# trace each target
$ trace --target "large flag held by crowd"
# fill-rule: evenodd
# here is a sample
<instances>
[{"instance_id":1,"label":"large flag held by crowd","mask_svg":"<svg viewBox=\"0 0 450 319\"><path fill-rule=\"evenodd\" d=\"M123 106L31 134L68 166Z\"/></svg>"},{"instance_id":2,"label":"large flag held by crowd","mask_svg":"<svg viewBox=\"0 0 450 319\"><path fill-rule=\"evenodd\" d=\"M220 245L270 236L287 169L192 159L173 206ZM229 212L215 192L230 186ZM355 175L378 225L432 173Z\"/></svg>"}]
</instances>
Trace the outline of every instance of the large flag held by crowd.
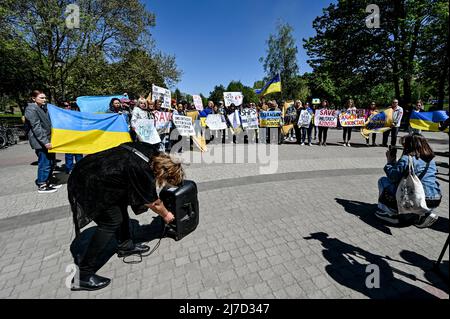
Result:
<instances>
[{"instance_id":1,"label":"large flag held by crowd","mask_svg":"<svg viewBox=\"0 0 450 319\"><path fill-rule=\"evenodd\" d=\"M90 154L102 151L119 145L126 142L131 142L128 125L124 115L120 114L99 114L73 111L62 109L48 103L48 110L52 125L51 143L53 147L49 152L56 153Z\"/></svg>"}]
</instances>

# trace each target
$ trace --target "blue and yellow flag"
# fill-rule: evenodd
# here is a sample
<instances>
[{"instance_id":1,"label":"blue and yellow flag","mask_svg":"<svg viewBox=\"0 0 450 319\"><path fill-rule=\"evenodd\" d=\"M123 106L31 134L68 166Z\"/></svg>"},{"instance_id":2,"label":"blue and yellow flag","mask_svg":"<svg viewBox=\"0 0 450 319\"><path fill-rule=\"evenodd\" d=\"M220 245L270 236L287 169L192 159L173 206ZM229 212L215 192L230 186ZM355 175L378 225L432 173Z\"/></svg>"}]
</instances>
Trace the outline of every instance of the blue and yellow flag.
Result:
<instances>
[{"instance_id":1,"label":"blue and yellow flag","mask_svg":"<svg viewBox=\"0 0 450 319\"><path fill-rule=\"evenodd\" d=\"M48 152L57 153L91 154L115 147L123 143L131 141L128 126L125 117L126 115L112 113L110 114L98 114L73 111L62 109L48 103L48 109L52 126L51 139L52 149Z\"/></svg>"},{"instance_id":2,"label":"blue and yellow flag","mask_svg":"<svg viewBox=\"0 0 450 319\"><path fill-rule=\"evenodd\" d=\"M76 98L76 102L78 106L82 112L101 113L106 113L109 109L109 104L112 98L116 98L121 99L125 97L124 95L113 95L111 96L83 96Z\"/></svg>"},{"instance_id":3,"label":"blue and yellow flag","mask_svg":"<svg viewBox=\"0 0 450 319\"><path fill-rule=\"evenodd\" d=\"M426 112L412 112L410 119L410 126L414 129L420 129L418 130L437 132L439 131L439 122L445 121L448 117L447 112L440 110L442 111ZM448 129L444 131L448 133Z\"/></svg>"},{"instance_id":4,"label":"blue and yellow flag","mask_svg":"<svg viewBox=\"0 0 450 319\"><path fill-rule=\"evenodd\" d=\"M255 91L256 94L264 96L268 94L277 92L281 92L281 79L279 74L277 74L274 78L265 85L262 89L256 90Z\"/></svg>"},{"instance_id":5,"label":"blue and yellow flag","mask_svg":"<svg viewBox=\"0 0 450 319\"><path fill-rule=\"evenodd\" d=\"M365 126L361 128L361 134L367 139L370 133L382 133L390 129L393 125L393 112L392 108L388 108L388 109L372 115L368 119L365 124Z\"/></svg>"}]
</instances>

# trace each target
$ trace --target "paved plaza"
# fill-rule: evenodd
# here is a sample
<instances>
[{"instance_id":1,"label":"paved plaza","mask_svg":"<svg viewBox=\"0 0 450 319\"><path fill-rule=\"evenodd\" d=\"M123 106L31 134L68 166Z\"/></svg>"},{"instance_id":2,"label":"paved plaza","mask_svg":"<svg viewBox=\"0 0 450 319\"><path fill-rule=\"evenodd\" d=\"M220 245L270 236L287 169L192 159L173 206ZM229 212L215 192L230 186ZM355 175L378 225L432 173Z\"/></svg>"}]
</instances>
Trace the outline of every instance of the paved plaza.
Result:
<instances>
[{"instance_id":1,"label":"paved plaza","mask_svg":"<svg viewBox=\"0 0 450 319\"><path fill-rule=\"evenodd\" d=\"M374 217L377 199L377 179L382 176L386 149L381 147L366 147L363 138L355 131L352 148L341 146L342 131L330 130L328 147L283 144L278 149L277 171L262 175L258 163L230 163L192 164L186 167L187 177L197 182L199 190L200 224L196 230L180 241L164 238L156 252L136 264L126 264L114 255L97 274L113 279L111 285L102 290L93 292L71 292L65 285L73 259L69 248L74 238L74 229L68 204L66 184L54 194L38 194L34 181L37 170L35 154L26 142L0 151L0 298L278 298L448 298L448 250L444 256L440 275L430 269L440 253L449 232L449 186L448 135L441 133L425 133L437 155L438 177L444 197L437 211L441 218L429 229L385 225ZM130 212L134 232L141 235L147 229L147 239L159 236L159 220L153 212L136 216ZM368 264L379 266L380 288L367 288ZM64 183L68 176L58 171L56 177ZM63 155L58 154L59 165L64 164ZM153 248L158 240L154 238L149 244Z\"/></svg>"}]
</instances>

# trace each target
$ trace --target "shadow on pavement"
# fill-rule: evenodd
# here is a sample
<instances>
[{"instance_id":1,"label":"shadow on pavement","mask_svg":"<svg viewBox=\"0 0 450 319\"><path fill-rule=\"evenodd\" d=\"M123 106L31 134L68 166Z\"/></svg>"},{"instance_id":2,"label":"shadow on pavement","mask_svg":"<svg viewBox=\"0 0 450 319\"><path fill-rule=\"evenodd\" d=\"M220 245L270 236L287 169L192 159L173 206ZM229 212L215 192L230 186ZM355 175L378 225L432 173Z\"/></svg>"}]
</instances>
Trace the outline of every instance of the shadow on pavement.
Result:
<instances>
[{"instance_id":1,"label":"shadow on pavement","mask_svg":"<svg viewBox=\"0 0 450 319\"><path fill-rule=\"evenodd\" d=\"M390 228L383 224L375 215L377 209L377 205L368 203L350 200L335 198L336 202L344 207L345 211L360 218L360 220L371 226L376 229L388 235L392 235Z\"/></svg>"},{"instance_id":2,"label":"shadow on pavement","mask_svg":"<svg viewBox=\"0 0 450 319\"><path fill-rule=\"evenodd\" d=\"M449 223L449 219L445 217L439 216L438 220L432 225L429 228L440 232L447 233L448 235L450 226Z\"/></svg>"},{"instance_id":3,"label":"shadow on pavement","mask_svg":"<svg viewBox=\"0 0 450 319\"><path fill-rule=\"evenodd\" d=\"M148 242L161 237L163 228L163 223L161 217L155 217L151 223L147 225L140 225L138 221L130 218L130 232L135 243L139 243ZM92 238L98 226L93 226L82 231L79 236L73 240L70 246L70 250L76 265L78 262L85 253ZM116 254L118 243L115 237L108 245L104 252L98 256L97 265L96 267L97 271L102 267Z\"/></svg>"},{"instance_id":4,"label":"shadow on pavement","mask_svg":"<svg viewBox=\"0 0 450 319\"><path fill-rule=\"evenodd\" d=\"M335 238L329 238L328 234L321 232L311 234L303 239L310 240L312 239L320 241L323 247L322 253L325 258L330 264L324 267L328 274L339 284L361 293L370 298L378 299L389 298L410 298L433 299L437 297L416 286L394 277L394 273L408 277L410 279L415 278L415 276L394 268L381 256L376 255ZM377 277L377 272L372 269L367 267L369 264L378 266L379 272ZM375 285L375 288L369 288L370 284ZM416 278L417 281L423 281ZM380 284L376 285L377 281Z\"/></svg>"},{"instance_id":5,"label":"shadow on pavement","mask_svg":"<svg viewBox=\"0 0 450 319\"><path fill-rule=\"evenodd\" d=\"M449 261L442 261L437 272L433 267L435 262L413 251L404 250L399 254L403 259L413 265L422 269L424 273L424 277L435 287L444 291L448 294L449 292ZM438 256L435 257L438 258Z\"/></svg>"}]
</instances>

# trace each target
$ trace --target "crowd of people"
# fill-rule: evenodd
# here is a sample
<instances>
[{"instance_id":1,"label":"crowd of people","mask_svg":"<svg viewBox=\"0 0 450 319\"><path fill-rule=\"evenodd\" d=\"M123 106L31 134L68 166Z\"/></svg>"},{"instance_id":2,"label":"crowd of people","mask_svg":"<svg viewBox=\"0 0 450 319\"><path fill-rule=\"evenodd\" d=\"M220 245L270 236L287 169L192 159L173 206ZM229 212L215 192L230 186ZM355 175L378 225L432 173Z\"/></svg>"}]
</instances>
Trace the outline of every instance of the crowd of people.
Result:
<instances>
[{"instance_id":1,"label":"crowd of people","mask_svg":"<svg viewBox=\"0 0 450 319\"><path fill-rule=\"evenodd\" d=\"M166 224L175 220L174 214L167 209L159 198L159 193L163 187L180 185L185 177L181 163L174 161L160 146L139 142L136 134L132 135L134 141L83 158L81 154L65 154L66 162L66 172L70 175L68 183L68 193L77 233L92 220L98 225L84 255L76 262L80 270L80 281L71 288L77 290L96 290L108 286L111 280L96 274L101 253L107 250L112 239L117 238L117 252L120 257L146 253L150 248L146 245L134 243L130 233L127 207L131 205L133 210L150 209L160 216ZM433 151L425 138L416 130L410 128L409 134L401 138L403 155L397 160L395 147L399 128L403 115L403 109L398 105L398 100L394 99L391 104L393 123L389 130L383 134L382 146L387 146L391 134L391 146L386 154L387 163L384 168L386 175L378 181L379 192L377 217L396 225L401 221L395 196L401 180L409 173L411 167L422 183L428 212L416 218L413 222L417 227L428 227L436 221L437 215L433 210L441 204L442 193L436 177L437 170ZM33 91L30 102L25 111L25 115L30 145L35 151L38 158L38 172L36 182L39 194L55 192L61 185L53 185L50 181L55 164L55 154L48 152L52 149L51 138L51 121L48 113L45 93L41 91ZM292 107L296 110L285 110L285 120L293 123L293 130L286 134L280 134L284 140L291 141L295 139L298 144L311 146L313 140L318 140L318 145L326 147L328 127L316 126L314 122L314 115L317 110L330 108L328 101L323 99L319 105L313 105L297 100ZM191 103L173 101L170 108L163 108L161 101L141 97L135 100L112 98L109 105L109 112L125 114L132 133L137 121L143 119L152 119L157 111L171 112L176 115L184 115L189 112L198 110ZM256 113L264 111L282 111L276 101L263 101L259 104L251 103L237 107L232 104L227 108L222 101L217 105L210 100L202 111L197 111L199 117L206 117L211 114L229 115L246 108L254 109ZM350 147L353 127L343 127L343 146ZM376 104L372 102L365 113L365 119L378 113ZM349 113L357 112L354 101L350 99L342 111ZM68 110L80 111L74 104L64 103L60 106ZM299 120L302 116L310 121L309 125L299 125ZM419 100L414 111L419 112L424 108ZM375 145L376 138L374 133L371 145ZM270 143L270 129L266 138ZM232 127L226 117L228 127ZM365 144L370 145L369 138ZM280 126L284 124L282 119Z\"/></svg>"}]
</instances>

